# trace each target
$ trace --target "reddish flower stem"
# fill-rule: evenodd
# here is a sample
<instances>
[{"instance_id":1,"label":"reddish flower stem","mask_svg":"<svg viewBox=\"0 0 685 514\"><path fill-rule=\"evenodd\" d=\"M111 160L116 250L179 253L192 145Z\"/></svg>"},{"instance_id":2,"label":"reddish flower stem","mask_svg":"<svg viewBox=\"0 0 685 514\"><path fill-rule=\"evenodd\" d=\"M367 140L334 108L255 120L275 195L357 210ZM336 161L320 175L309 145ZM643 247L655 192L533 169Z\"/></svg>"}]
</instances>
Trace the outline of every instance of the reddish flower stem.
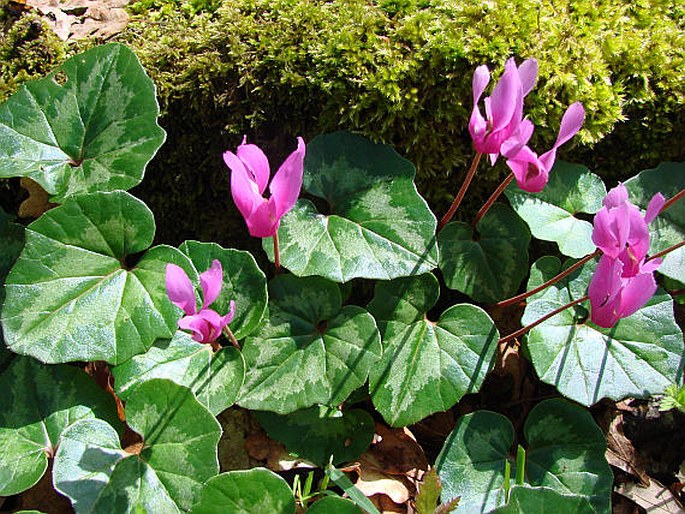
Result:
<instances>
[{"instance_id":1,"label":"reddish flower stem","mask_svg":"<svg viewBox=\"0 0 685 514\"><path fill-rule=\"evenodd\" d=\"M278 236L278 232L277 230L273 237L274 260L274 264L276 269L276 272L279 273L281 267L280 263L279 242Z\"/></svg>"},{"instance_id":2,"label":"reddish flower stem","mask_svg":"<svg viewBox=\"0 0 685 514\"><path fill-rule=\"evenodd\" d=\"M666 201L661 210L660 209L660 213L662 213L667 209L671 207L672 205L676 203L685 196L685 188L678 193Z\"/></svg>"},{"instance_id":3,"label":"reddish flower stem","mask_svg":"<svg viewBox=\"0 0 685 514\"><path fill-rule=\"evenodd\" d=\"M513 173L510 173L492 194L490 197L478 212L472 222L472 227L475 229L478 223L484 216L497 199L511 182L513 181L515 177Z\"/></svg>"},{"instance_id":4,"label":"reddish flower stem","mask_svg":"<svg viewBox=\"0 0 685 514\"><path fill-rule=\"evenodd\" d=\"M238 341L233 333L228 326L224 326L223 332L227 337L233 346L239 350L241 349L240 345Z\"/></svg>"},{"instance_id":5,"label":"reddish flower stem","mask_svg":"<svg viewBox=\"0 0 685 514\"><path fill-rule=\"evenodd\" d=\"M505 300L499 302L493 305L496 307L504 308L517 303L543 290L574 272L576 270L584 264L601 254L601 250L597 249L596 251L588 255L577 262L570 267L544 283L531 290Z\"/></svg>"},{"instance_id":6,"label":"reddish flower stem","mask_svg":"<svg viewBox=\"0 0 685 514\"><path fill-rule=\"evenodd\" d=\"M474 176L483 153L476 153L471 165L461 186L452 204L446 213L440 221L437 228L438 232L450 221L461 203L470 184Z\"/></svg>"},{"instance_id":7,"label":"reddish flower stem","mask_svg":"<svg viewBox=\"0 0 685 514\"><path fill-rule=\"evenodd\" d=\"M655 254L647 258L645 262L658 258L659 258L685 245L685 241L681 241L681 242L671 246L662 251Z\"/></svg>"},{"instance_id":8,"label":"reddish flower stem","mask_svg":"<svg viewBox=\"0 0 685 514\"><path fill-rule=\"evenodd\" d=\"M510 334L499 339L498 343L503 343L515 338L517 338L523 335L536 326L567 309L589 299L588 294L582 297L552 311L536 321Z\"/></svg>"}]
</instances>

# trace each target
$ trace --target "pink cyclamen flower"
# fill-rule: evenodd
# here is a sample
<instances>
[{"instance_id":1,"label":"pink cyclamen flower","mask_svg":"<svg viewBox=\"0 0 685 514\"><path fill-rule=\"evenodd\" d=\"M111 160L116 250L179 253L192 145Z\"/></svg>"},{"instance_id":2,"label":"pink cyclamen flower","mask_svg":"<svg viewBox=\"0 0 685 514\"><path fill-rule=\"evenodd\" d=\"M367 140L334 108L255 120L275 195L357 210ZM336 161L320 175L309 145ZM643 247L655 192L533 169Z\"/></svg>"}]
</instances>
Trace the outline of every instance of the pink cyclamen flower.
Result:
<instances>
[{"instance_id":1,"label":"pink cyclamen flower","mask_svg":"<svg viewBox=\"0 0 685 514\"><path fill-rule=\"evenodd\" d=\"M481 113L478 103L490 79L490 73L486 65L479 66L475 71L472 79L474 105L470 119L469 130L474 143L475 150L480 153L489 154L492 165L497 160L502 143L517 133L523 118L523 104L524 98L532 89L536 81L538 67L536 59L527 59L518 68L512 57L505 63L505 70L493 90L492 95L484 99L485 118Z\"/></svg>"},{"instance_id":2,"label":"pink cyclamen flower","mask_svg":"<svg viewBox=\"0 0 685 514\"><path fill-rule=\"evenodd\" d=\"M231 191L234 202L246 221L250 234L255 237L271 237L277 233L281 219L295 205L301 189L303 178L303 163L305 155L305 144L301 137L297 138L298 148L287 157L273 177L269 185L270 196L268 199L263 196L270 178L270 168L267 158L260 148L255 145L246 143L246 137L244 137L242 144L238 146L236 153L226 151L223 155L225 163L231 170Z\"/></svg>"},{"instance_id":3,"label":"pink cyclamen flower","mask_svg":"<svg viewBox=\"0 0 685 514\"><path fill-rule=\"evenodd\" d=\"M513 173L520 189L530 192L539 192L543 190L549 178L549 173L555 162L557 148L572 138L580 129L583 123L585 114L583 106L579 101L570 105L562 118L559 134L552 148L538 157L536 153L527 146L534 129L533 124L528 120L523 120L517 133L501 144L501 154L508 159L506 163Z\"/></svg>"},{"instance_id":4,"label":"pink cyclamen flower","mask_svg":"<svg viewBox=\"0 0 685 514\"><path fill-rule=\"evenodd\" d=\"M166 288L169 299L177 306L183 310L186 315L178 321L179 328L191 331L193 340L202 343L210 343L214 341L221 335L223 328L232 321L235 311L235 303L231 300L229 312L225 316L221 316L209 307L218 297L223 283L223 275L221 263L217 260L213 260L211 267L206 271L200 274L200 281L203 294L203 302L202 307L198 312L196 301L195 290L186 272L180 267L174 264L167 264L166 271Z\"/></svg>"},{"instance_id":5,"label":"pink cyclamen flower","mask_svg":"<svg viewBox=\"0 0 685 514\"><path fill-rule=\"evenodd\" d=\"M661 263L661 259L646 260L650 244L648 224L658 215L665 202L665 198L659 192L652 198L643 217L637 207L630 203L625 185L620 184L609 192L603 201L603 206L595 216L592 240L603 253L591 280L588 291L591 304L591 318L594 323L605 328L613 326L619 319L632 315L652 297L657 287L653 274Z\"/></svg>"},{"instance_id":6,"label":"pink cyclamen flower","mask_svg":"<svg viewBox=\"0 0 685 514\"><path fill-rule=\"evenodd\" d=\"M657 286L653 273L661 263L661 259L654 259L642 264L633 273L627 273L623 262L619 259L613 259L607 255L603 255L600 260L591 280L588 291L591 304L591 321L600 327L610 328L620 319L630 316L643 306L655 293Z\"/></svg>"},{"instance_id":7,"label":"pink cyclamen flower","mask_svg":"<svg viewBox=\"0 0 685 514\"><path fill-rule=\"evenodd\" d=\"M629 201L628 192L622 183L617 186L610 190L603 201L603 206L595 215L592 239L596 246L602 250L603 254L622 261L627 273L633 274L637 273L649 250L650 240L648 225L659 213L666 201L661 193L655 194L649 203L644 218L638 208Z\"/></svg>"}]
</instances>

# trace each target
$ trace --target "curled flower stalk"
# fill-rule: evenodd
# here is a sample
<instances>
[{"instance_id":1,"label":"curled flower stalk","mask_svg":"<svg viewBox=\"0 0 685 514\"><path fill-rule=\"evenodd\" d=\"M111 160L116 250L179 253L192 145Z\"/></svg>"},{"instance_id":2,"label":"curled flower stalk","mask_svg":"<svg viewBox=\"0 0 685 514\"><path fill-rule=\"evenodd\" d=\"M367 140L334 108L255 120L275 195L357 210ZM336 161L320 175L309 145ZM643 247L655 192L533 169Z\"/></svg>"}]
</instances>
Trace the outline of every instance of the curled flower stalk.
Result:
<instances>
[{"instance_id":1,"label":"curled flower stalk","mask_svg":"<svg viewBox=\"0 0 685 514\"><path fill-rule=\"evenodd\" d=\"M185 271L180 267L174 264L167 264L166 271L166 286L167 294L172 303L181 309L186 315L178 321L178 328L190 331L193 339L198 342L210 344L216 350L220 349L220 345L216 341L223 331L228 331L230 340L235 346L237 342L228 329L228 325L232 320L235 313L235 302L231 300L228 313L222 316L209 307L219 296L223 282L223 273L221 263L215 259L208 270L200 274L200 282L203 295L202 307L198 310L194 287Z\"/></svg>"},{"instance_id":2,"label":"curled flower stalk","mask_svg":"<svg viewBox=\"0 0 685 514\"><path fill-rule=\"evenodd\" d=\"M278 231L282 217L293 208L299 196L303 179L303 165L305 154L305 144L301 137L297 138L298 145L296 150L289 155L271 178L269 160L257 145L247 143L245 136L235 153L227 150L223 155L224 161L231 171L230 183L233 200L246 222L250 235L261 238L272 237L274 241L274 252L276 269L280 268L280 260L278 246ZM268 184L269 198L264 196Z\"/></svg>"}]
</instances>

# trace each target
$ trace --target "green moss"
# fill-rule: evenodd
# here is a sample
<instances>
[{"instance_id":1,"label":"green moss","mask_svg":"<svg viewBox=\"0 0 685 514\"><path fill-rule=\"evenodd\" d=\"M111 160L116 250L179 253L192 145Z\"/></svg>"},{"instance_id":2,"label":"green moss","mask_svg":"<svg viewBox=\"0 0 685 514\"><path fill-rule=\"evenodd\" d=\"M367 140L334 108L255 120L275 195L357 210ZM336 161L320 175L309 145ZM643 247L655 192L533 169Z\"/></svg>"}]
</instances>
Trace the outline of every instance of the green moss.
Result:
<instances>
[{"instance_id":1,"label":"green moss","mask_svg":"<svg viewBox=\"0 0 685 514\"><path fill-rule=\"evenodd\" d=\"M146 180L138 191L158 215L161 238L169 242L187 237L213 238L229 244L234 226L241 236L245 231L231 206L226 169L220 155L226 148L235 147L245 133L277 161L292 150L297 134L311 140L316 134L346 128L392 145L417 165L419 187L439 213L446 208L473 154L466 124L472 107L471 78L475 66L488 63L496 79L507 57L536 57L541 65L538 85L526 101L526 111L537 127L532 146L542 153L553 143L563 111L572 101L581 100L587 109L587 120L581 134L562 150L561 157L585 163L612 182L664 160L685 160L685 151L679 137L684 127L685 12L673 2L650 1L594 0L496 0L468 2L453 0L140 0L130 6L135 20L118 39L132 46L157 85L168 142L149 167ZM494 169L482 164L477 183L461 211L468 217L506 172L501 160ZM224 212L231 218L228 232Z\"/></svg>"},{"instance_id":2,"label":"green moss","mask_svg":"<svg viewBox=\"0 0 685 514\"><path fill-rule=\"evenodd\" d=\"M8 26L7 32L3 34L0 40L0 102L8 97L23 83L33 78L38 78L46 74L55 66L65 59L65 45L36 14L29 13L22 16L14 24L8 19L4 21Z\"/></svg>"}]
</instances>

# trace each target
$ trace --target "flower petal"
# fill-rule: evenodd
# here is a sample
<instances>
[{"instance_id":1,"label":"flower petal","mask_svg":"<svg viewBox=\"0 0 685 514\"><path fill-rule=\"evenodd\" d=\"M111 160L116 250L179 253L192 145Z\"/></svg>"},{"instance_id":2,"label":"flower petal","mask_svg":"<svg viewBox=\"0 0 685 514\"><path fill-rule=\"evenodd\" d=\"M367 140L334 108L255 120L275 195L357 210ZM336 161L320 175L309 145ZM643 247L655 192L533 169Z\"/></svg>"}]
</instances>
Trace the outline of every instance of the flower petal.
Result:
<instances>
[{"instance_id":1,"label":"flower petal","mask_svg":"<svg viewBox=\"0 0 685 514\"><path fill-rule=\"evenodd\" d=\"M251 236L260 238L271 237L277 232L280 224L280 219L276 214L276 207L274 198L273 197L266 201L266 200L257 207L246 220L249 232Z\"/></svg>"},{"instance_id":2,"label":"flower petal","mask_svg":"<svg viewBox=\"0 0 685 514\"><path fill-rule=\"evenodd\" d=\"M505 66L505 71L500 78L494 88L489 102L485 103L489 111L488 116L492 121L492 128L493 132L503 129L508 126L514 114L517 110L518 103L522 103L521 85L515 64L511 58Z\"/></svg>"},{"instance_id":3,"label":"flower petal","mask_svg":"<svg viewBox=\"0 0 685 514\"><path fill-rule=\"evenodd\" d=\"M213 303L218 297L222 287L223 279L223 275L221 263L215 259L212 263L211 267L206 271L200 274L200 281L203 292L203 308L207 307Z\"/></svg>"},{"instance_id":4,"label":"flower petal","mask_svg":"<svg viewBox=\"0 0 685 514\"><path fill-rule=\"evenodd\" d=\"M270 175L270 168L268 160L266 156L258 146L253 144L246 144L246 135L242 144L238 146L236 153L238 158L242 161L246 168L251 174L258 187L259 194L263 195L268 183Z\"/></svg>"},{"instance_id":5,"label":"flower petal","mask_svg":"<svg viewBox=\"0 0 685 514\"><path fill-rule=\"evenodd\" d=\"M620 297L620 305L618 311L619 318L624 318L633 314L649 301L656 291L657 285L652 272L641 272L635 276L625 280L622 289Z\"/></svg>"},{"instance_id":6,"label":"flower petal","mask_svg":"<svg viewBox=\"0 0 685 514\"><path fill-rule=\"evenodd\" d=\"M489 82L490 78L490 74L488 69L486 65L482 65L477 67L475 71L472 79L473 97L474 109L475 109L483 93Z\"/></svg>"},{"instance_id":7,"label":"flower petal","mask_svg":"<svg viewBox=\"0 0 685 514\"><path fill-rule=\"evenodd\" d=\"M619 295L622 283L621 276L623 266L621 262L605 255L601 257L592 277L589 285L588 292L591 304L591 321L601 327L607 328L611 327L618 321Z\"/></svg>"},{"instance_id":8,"label":"flower petal","mask_svg":"<svg viewBox=\"0 0 685 514\"><path fill-rule=\"evenodd\" d=\"M202 343L206 343L211 341L209 337L210 335L210 329L204 317L199 314L187 316L178 321L178 327L183 330L188 330L192 332L192 338L196 341Z\"/></svg>"},{"instance_id":9,"label":"flower petal","mask_svg":"<svg viewBox=\"0 0 685 514\"><path fill-rule=\"evenodd\" d=\"M660 193L656 193L652 198L649 203L646 211L644 219L647 224L651 223L654 219L660 212L666 202L665 197Z\"/></svg>"},{"instance_id":10,"label":"flower petal","mask_svg":"<svg viewBox=\"0 0 685 514\"><path fill-rule=\"evenodd\" d=\"M231 170L231 175L230 179L231 187L231 192L234 202L244 218L247 219L258 206L265 201L258 190L258 186L251 174L246 168L244 164L236 155L229 151L227 151L222 155L226 164Z\"/></svg>"},{"instance_id":11,"label":"flower petal","mask_svg":"<svg viewBox=\"0 0 685 514\"><path fill-rule=\"evenodd\" d=\"M221 318L221 329L227 325L233 320L235 313L235 302L231 299L229 310L227 314Z\"/></svg>"},{"instance_id":12,"label":"flower petal","mask_svg":"<svg viewBox=\"0 0 685 514\"><path fill-rule=\"evenodd\" d=\"M297 139L298 145L297 149L289 155L280 167L274 176L270 186L271 200L273 200L275 205L275 215L279 220L285 214L292 209L298 198L302 187L303 175L303 163L305 156L305 144L303 138L299 137Z\"/></svg>"},{"instance_id":13,"label":"flower petal","mask_svg":"<svg viewBox=\"0 0 685 514\"><path fill-rule=\"evenodd\" d=\"M538 64L536 59L532 58L523 62L518 68L519 79L522 85L523 97L527 96L535 85L537 79L538 69Z\"/></svg>"},{"instance_id":14,"label":"flower petal","mask_svg":"<svg viewBox=\"0 0 685 514\"><path fill-rule=\"evenodd\" d=\"M186 272L179 266L169 263L166 267L165 281L167 294L172 303L182 309L188 315L192 315L196 313L196 300L194 288Z\"/></svg>"}]
</instances>

